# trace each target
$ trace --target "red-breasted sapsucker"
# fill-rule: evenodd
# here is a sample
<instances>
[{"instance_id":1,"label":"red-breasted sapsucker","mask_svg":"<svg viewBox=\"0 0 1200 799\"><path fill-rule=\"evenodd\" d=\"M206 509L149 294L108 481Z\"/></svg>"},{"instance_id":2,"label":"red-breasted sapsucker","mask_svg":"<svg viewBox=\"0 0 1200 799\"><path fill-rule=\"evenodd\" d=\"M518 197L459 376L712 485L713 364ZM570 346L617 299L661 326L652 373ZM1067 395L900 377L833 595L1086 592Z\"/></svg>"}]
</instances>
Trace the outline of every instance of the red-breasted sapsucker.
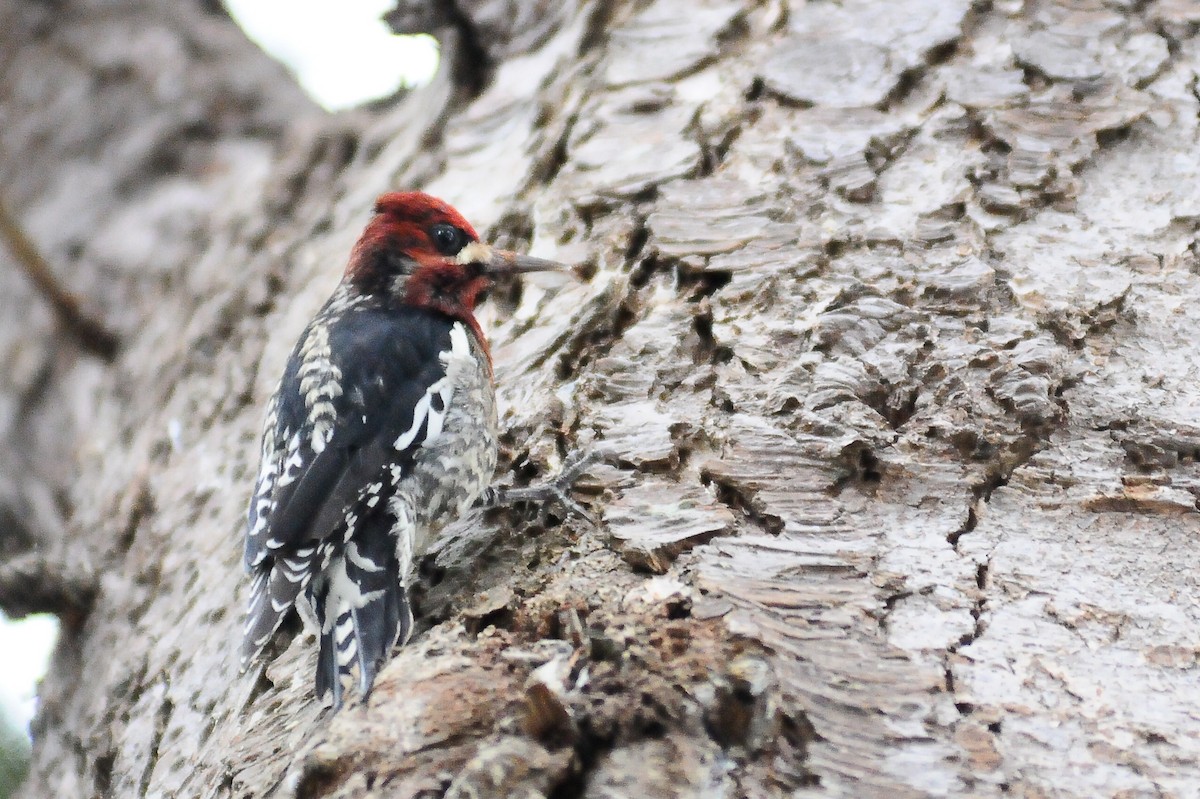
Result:
<instances>
[{"instance_id":1,"label":"red-breasted sapsucker","mask_svg":"<svg viewBox=\"0 0 1200 799\"><path fill-rule=\"evenodd\" d=\"M415 562L440 528L470 508L490 484L497 464L497 417L489 348L473 310L496 276L562 268L557 263L494 249L482 243L471 225L449 205L422 192L388 193L377 199L374 216L353 249L341 283L298 340L267 411L261 450L261 464L249 509L244 562L253 579L243 646L243 669L255 659L299 600L309 602L319 625L320 651L316 674L317 695L332 691L334 708L342 704L342 678L356 669L364 701L392 647L407 640L413 623L407 591Z\"/></svg>"}]
</instances>

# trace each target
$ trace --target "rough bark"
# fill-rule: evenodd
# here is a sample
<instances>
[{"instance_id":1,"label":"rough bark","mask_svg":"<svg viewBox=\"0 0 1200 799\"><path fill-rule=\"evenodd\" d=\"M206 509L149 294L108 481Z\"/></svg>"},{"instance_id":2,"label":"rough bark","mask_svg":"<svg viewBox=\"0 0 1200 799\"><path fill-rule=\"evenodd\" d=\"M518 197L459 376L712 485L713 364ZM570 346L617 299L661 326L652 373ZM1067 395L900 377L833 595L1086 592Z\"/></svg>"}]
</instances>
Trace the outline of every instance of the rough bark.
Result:
<instances>
[{"instance_id":1,"label":"rough bark","mask_svg":"<svg viewBox=\"0 0 1200 799\"><path fill-rule=\"evenodd\" d=\"M119 330L123 347L111 366L76 354L12 269L4 272L2 340L17 379L3 387L7 456L31 465L3 482L25 544L55 545L98 579L89 613L75 613L43 688L29 796L665 796L1195 796L1200 776L1196 551L1200 530L1200 350L1196 345L1200 12L1192 2L738 2L402 3L390 18L400 30L439 26L446 62L434 84L381 109L322 121L224 19L178 3L8 3L0 20L0 141L8 206L89 307ZM259 679L237 676L236 637L245 588L237 549L263 405L294 338L330 290L375 194L416 186L444 197L502 241L594 267L588 282L506 291L487 311L504 419L505 481L530 482L585 445L603 455L577 494L602 519L598 529L551 509L513 508L460 523L425 564L419 635L382 672L369 708L352 704L333 718L312 699L313 638L297 635ZM65 539L22 507L49 495L67 512Z\"/></svg>"}]
</instances>

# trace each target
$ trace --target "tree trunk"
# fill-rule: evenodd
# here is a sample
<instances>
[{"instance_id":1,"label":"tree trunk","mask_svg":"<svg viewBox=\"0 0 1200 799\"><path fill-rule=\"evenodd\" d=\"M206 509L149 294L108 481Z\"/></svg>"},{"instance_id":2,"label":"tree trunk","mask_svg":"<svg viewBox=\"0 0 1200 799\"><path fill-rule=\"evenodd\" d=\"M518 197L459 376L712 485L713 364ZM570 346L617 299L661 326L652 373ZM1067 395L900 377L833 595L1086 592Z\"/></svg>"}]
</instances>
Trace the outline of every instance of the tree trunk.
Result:
<instances>
[{"instance_id":1,"label":"tree trunk","mask_svg":"<svg viewBox=\"0 0 1200 799\"><path fill-rule=\"evenodd\" d=\"M400 31L437 29L444 63L434 84L373 110L323 118L225 16L198 3L24 1L0 9L0 165L6 207L67 285L121 340L111 363L82 352L14 267L1 272L4 466L0 507L8 516L0 590L5 608L19 607L15 562L67 621L36 719L34 762L24 797L304 797L397 796L646 797L1195 796L1200 783L1198 583L1190 566L1200 547L1200 373L1197 221L1200 217L1200 10L1188 0L730 2L404 2L389 18ZM239 550L264 406L295 337L331 290L376 194L403 186L443 196L495 239L592 268L588 281L504 291L482 316L493 345L502 415L504 482L536 482L582 447L603 456L575 492L601 521L595 528L555 507L502 509L458 523L423 565L418 634L383 670L370 703L331 714L313 698L314 637L299 633L261 675L237 675L237 638L247 587Z\"/></svg>"}]
</instances>

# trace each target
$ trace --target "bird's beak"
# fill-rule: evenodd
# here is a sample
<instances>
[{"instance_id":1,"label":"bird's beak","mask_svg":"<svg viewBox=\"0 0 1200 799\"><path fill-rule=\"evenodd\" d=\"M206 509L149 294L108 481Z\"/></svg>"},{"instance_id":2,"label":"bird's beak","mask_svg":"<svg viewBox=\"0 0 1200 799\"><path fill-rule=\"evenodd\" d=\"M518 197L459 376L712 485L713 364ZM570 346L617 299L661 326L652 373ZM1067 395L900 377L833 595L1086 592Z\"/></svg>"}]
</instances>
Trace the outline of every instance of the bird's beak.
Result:
<instances>
[{"instance_id":1,"label":"bird's beak","mask_svg":"<svg viewBox=\"0 0 1200 799\"><path fill-rule=\"evenodd\" d=\"M458 262L464 264L484 264L486 274L494 278L499 278L534 272L545 272L549 271L566 272L570 271L570 267L561 263L491 247L481 242L473 242L462 249L456 258Z\"/></svg>"},{"instance_id":2,"label":"bird's beak","mask_svg":"<svg viewBox=\"0 0 1200 799\"><path fill-rule=\"evenodd\" d=\"M490 258L487 262L487 270L490 274L498 276L550 271L565 271L569 268L561 263L504 250L492 249Z\"/></svg>"}]
</instances>

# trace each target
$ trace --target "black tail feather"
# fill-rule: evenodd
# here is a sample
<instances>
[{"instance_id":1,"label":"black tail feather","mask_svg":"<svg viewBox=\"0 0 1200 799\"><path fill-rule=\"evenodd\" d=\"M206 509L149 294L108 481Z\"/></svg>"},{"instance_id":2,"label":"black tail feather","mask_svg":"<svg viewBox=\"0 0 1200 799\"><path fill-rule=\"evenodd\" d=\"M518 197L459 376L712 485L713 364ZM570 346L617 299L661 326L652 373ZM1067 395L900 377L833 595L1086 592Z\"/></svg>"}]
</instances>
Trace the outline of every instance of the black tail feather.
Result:
<instances>
[{"instance_id":1,"label":"black tail feather","mask_svg":"<svg viewBox=\"0 0 1200 799\"><path fill-rule=\"evenodd\" d=\"M313 562L317 554L315 548L306 548L286 557L268 560L258 567L251 589L251 597L245 624L241 657L241 667L244 672L267 644L275 632L294 608L296 600L306 588L311 580Z\"/></svg>"},{"instance_id":2,"label":"black tail feather","mask_svg":"<svg viewBox=\"0 0 1200 799\"><path fill-rule=\"evenodd\" d=\"M401 585L398 562L391 552L383 553L382 564L371 557L372 553L352 549L344 555L344 563L335 566L345 569L347 580L354 586L355 596L334 596L333 581L323 583L315 598L314 606L322 630L315 688L319 697L332 690L335 709L341 706L342 680L357 668L359 688L364 700L369 698L376 677L396 643L406 641L412 630L412 615L405 588Z\"/></svg>"},{"instance_id":3,"label":"black tail feather","mask_svg":"<svg viewBox=\"0 0 1200 799\"><path fill-rule=\"evenodd\" d=\"M335 711L341 707L341 688L336 661L333 624L326 625L326 604L328 597L328 590L313 592L312 596L314 611L320 625L319 642L319 649L315 681L315 689L318 697L323 697L329 690L334 690L333 705Z\"/></svg>"},{"instance_id":4,"label":"black tail feather","mask_svg":"<svg viewBox=\"0 0 1200 799\"><path fill-rule=\"evenodd\" d=\"M358 640L357 650L359 674L359 686L365 703L369 697L377 671L382 662L382 658L373 656L378 647L376 635L380 630L367 625L364 619L364 614L358 610L352 611L355 633Z\"/></svg>"}]
</instances>

